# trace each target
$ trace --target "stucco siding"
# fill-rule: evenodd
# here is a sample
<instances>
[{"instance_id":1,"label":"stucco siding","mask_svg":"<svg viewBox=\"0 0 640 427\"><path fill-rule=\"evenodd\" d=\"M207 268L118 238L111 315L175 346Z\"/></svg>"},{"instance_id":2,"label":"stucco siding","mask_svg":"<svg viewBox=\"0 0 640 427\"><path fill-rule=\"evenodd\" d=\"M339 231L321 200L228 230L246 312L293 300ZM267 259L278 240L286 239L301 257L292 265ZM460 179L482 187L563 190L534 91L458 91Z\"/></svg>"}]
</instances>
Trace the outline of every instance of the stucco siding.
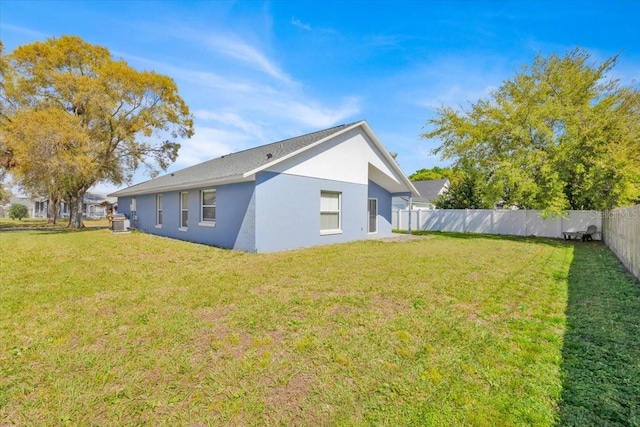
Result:
<instances>
[{"instance_id":1,"label":"stucco siding","mask_svg":"<svg viewBox=\"0 0 640 427\"><path fill-rule=\"evenodd\" d=\"M369 181L368 198L372 198L377 199L378 210L377 221L377 229L378 227L377 235L387 235L392 233L392 194L372 181Z\"/></svg>"},{"instance_id":2,"label":"stucco siding","mask_svg":"<svg viewBox=\"0 0 640 427\"><path fill-rule=\"evenodd\" d=\"M127 218L131 220L130 204L133 197L127 196L129 197L118 197L117 202L117 212L120 214L124 214Z\"/></svg>"},{"instance_id":3,"label":"stucco siding","mask_svg":"<svg viewBox=\"0 0 640 427\"><path fill-rule=\"evenodd\" d=\"M368 186L359 184L267 172L257 175L256 188L256 247L258 252L269 252L297 248L344 242L367 238L367 223L366 210L368 194ZM320 191L341 192L341 233L322 235L320 231Z\"/></svg>"},{"instance_id":4,"label":"stucco siding","mask_svg":"<svg viewBox=\"0 0 640 427\"><path fill-rule=\"evenodd\" d=\"M142 231L157 235L211 245L219 247L255 251L255 214L254 183L250 182L187 190L188 196L188 223L186 229L182 228L180 222L180 191L162 193L163 220L161 226L156 224L156 194L135 196L137 208L137 221L131 221ZM201 190L216 189L216 217L215 226L206 226L201 224L201 207L200 202ZM118 200L120 212L124 213L133 220L129 207L131 197L123 197Z\"/></svg>"},{"instance_id":5,"label":"stucco siding","mask_svg":"<svg viewBox=\"0 0 640 427\"><path fill-rule=\"evenodd\" d=\"M405 188L401 183L403 178L398 176L389 163L362 129L357 128L337 136L331 140L312 148L301 154L272 167L268 171L315 178L367 185L370 178L370 165L374 167L379 173L390 185Z\"/></svg>"}]
</instances>

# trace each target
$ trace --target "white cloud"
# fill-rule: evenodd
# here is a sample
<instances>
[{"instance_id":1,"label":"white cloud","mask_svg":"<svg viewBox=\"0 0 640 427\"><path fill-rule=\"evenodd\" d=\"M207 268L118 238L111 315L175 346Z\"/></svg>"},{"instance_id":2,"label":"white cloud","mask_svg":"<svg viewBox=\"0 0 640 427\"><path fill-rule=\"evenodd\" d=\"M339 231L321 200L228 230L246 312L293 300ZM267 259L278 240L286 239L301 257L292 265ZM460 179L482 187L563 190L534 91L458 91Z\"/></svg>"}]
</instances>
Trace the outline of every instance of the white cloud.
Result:
<instances>
[{"instance_id":1,"label":"white cloud","mask_svg":"<svg viewBox=\"0 0 640 427\"><path fill-rule=\"evenodd\" d=\"M251 67L259 70L276 79L288 83L292 82L290 77L277 65L256 48L241 40L234 36L229 36L215 35L206 37L206 42L207 46L222 55L236 59L247 64Z\"/></svg>"},{"instance_id":2,"label":"white cloud","mask_svg":"<svg viewBox=\"0 0 640 427\"><path fill-rule=\"evenodd\" d=\"M195 118L204 121L212 121L217 123L221 127L232 128L236 132L240 132L245 135L261 141L266 141L265 131L262 125L258 122L245 119L238 114L230 111L219 112L201 109L193 113Z\"/></svg>"},{"instance_id":3,"label":"white cloud","mask_svg":"<svg viewBox=\"0 0 640 427\"><path fill-rule=\"evenodd\" d=\"M173 170L196 164L227 154L237 151L247 143L249 136L241 132L235 132L222 129L201 126L197 126L193 137L187 140L182 140L178 161L172 167Z\"/></svg>"},{"instance_id":4,"label":"white cloud","mask_svg":"<svg viewBox=\"0 0 640 427\"><path fill-rule=\"evenodd\" d=\"M189 140L180 141L182 145L177 162L169 168L172 171L230 153L342 123L361 118L356 116L361 112L361 98L347 94L342 98L325 100L306 94L304 86L291 78L263 53L236 35L205 35L188 30L173 37L183 39L187 38L195 50L198 45L205 55L211 50L220 55L240 61L225 62L211 57L212 70L202 69L203 65L191 66L185 61L168 62L120 53L128 61L137 67L149 68L171 76L179 86L181 94L192 110L195 120L195 135ZM246 73L245 64L249 64L261 73Z\"/></svg>"},{"instance_id":5,"label":"white cloud","mask_svg":"<svg viewBox=\"0 0 640 427\"><path fill-rule=\"evenodd\" d=\"M296 27L309 31L311 31L311 27L309 24L303 23L301 21L294 17L292 17L291 21L292 25L296 26Z\"/></svg>"},{"instance_id":6,"label":"white cloud","mask_svg":"<svg viewBox=\"0 0 640 427\"><path fill-rule=\"evenodd\" d=\"M268 107L275 114L282 118L286 118L304 125L318 128L322 128L331 126L357 114L361 111L359 98L355 97L351 97L343 100L340 106L334 107L329 107L320 105L316 102L309 102L308 100L288 99L273 99L262 107Z\"/></svg>"},{"instance_id":7,"label":"white cloud","mask_svg":"<svg viewBox=\"0 0 640 427\"><path fill-rule=\"evenodd\" d=\"M34 39L41 39L50 37L50 35L39 31L24 27L9 24L5 23L0 23L0 29L7 30L15 32L20 33Z\"/></svg>"}]
</instances>

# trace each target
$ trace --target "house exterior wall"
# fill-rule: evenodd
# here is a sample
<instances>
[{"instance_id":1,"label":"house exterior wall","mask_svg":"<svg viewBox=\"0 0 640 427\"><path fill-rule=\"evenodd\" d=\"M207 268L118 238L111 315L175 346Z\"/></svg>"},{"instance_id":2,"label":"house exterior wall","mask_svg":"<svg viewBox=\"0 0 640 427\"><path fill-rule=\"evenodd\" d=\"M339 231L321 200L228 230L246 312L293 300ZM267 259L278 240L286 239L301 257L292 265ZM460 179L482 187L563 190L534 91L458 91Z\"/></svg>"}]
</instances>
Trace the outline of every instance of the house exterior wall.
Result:
<instances>
[{"instance_id":1,"label":"house exterior wall","mask_svg":"<svg viewBox=\"0 0 640 427\"><path fill-rule=\"evenodd\" d=\"M392 234L392 196L409 195L411 189L402 173L376 139L359 126L295 153L289 158L246 172L243 178L256 181L210 187L216 189L216 227L205 227L198 223L200 212L200 189L189 191L189 226L180 231L180 191L163 192L163 226L156 228L156 194L137 196L137 218L132 218L128 208L132 197L119 197L119 211L129 215L133 225L146 232L163 236L229 248L260 252L269 252L365 239ZM321 191L340 192L340 230L321 230ZM369 234L368 201L371 197L377 200L377 231ZM333 226L333 199L325 198L322 203L328 211L322 217L325 224Z\"/></svg>"},{"instance_id":2,"label":"house exterior wall","mask_svg":"<svg viewBox=\"0 0 640 427\"><path fill-rule=\"evenodd\" d=\"M360 128L356 128L308 150L293 158L284 161L268 169L268 171L308 177L366 185L371 178L370 165L379 171L389 185L398 187L398 191L404 191L402 180L391 167L380 151L364 132Z\"/></svg>"},{"instance_id":3,"label":"house exterior wall","mask_svg":"<svg viewBox=\"0 0 640 427\"><path fill-rule=\"evenodd\" d=\"M151 234L226 248L262 252L268 252L359 240L392 233L391 193L373 182L365 185L269 172L259 173L255 182L225 185L216 187L216 227L200 226L200 191L211 187L189 190L189 222L186 230L180 230L180 191L163 193L163 227L156 226L156 194L118 198L118 211L129 218L133 227ZM341 234L322 234L320 230L320 191L341 192ZM371 234L367 233L367 202L368 198L376 198L378 202L378 232ZM136 198L136 211L134 216L130 208L132 198Z\"/></svg>"},{"instance_id":4,"label":"house exterior wall","mask_svg":"<svg viewBox=\"0 0 640 427\"><path fill-rule=\"evenodd\" d=\"M359 184L269 172L259 173L256 179L256 247L258 252L267 252L351 241L367 238L367 215L366 210L368 194L368 186ZM341 234L320 234L320 191L341 192Z\"/></svg>"},{"instance_id":5,"label":"house exterior wall","mask_svg":"<svg viewBox=\"0 0 640 427\"><path fill-rule=\"evenodd\" d=\"M161 227L156 224L156 194L142 195L131 197L118 197L118 211L126 215L131 221L132 226L142 231L152 234L225 248L249 251L255 251L255 207L254 182L241 183L187 190L188 195L188 225L185 230L180 228L180 191L161 193L163 197L163 223ZM200 224L201 210L200 200L201 196L201 190L216 189L216 217L215 226ZM136 216L132 216L130 206L132 198L136 199Z\"/></svg>"},{"instance_id":6,"label":"house exterior wall","mask_svg":"<svg viewBox=\"0 0 640 427\"><path fill-rule=\"evenodd\" d=\"M120 214L125 215L128 219L133 220L132 216L131 218L130 204L133 197L129 196L127 196L121 197L123 196L117 198L117 213Z\"/></svg>"},{"instance_id":7,"label":"house exterior wall","mask_svg":"<svg viewBox=\"0 0 640 427\"><path fill-rule=\"evenodd\" d=\"M378 210L377 235L392 234L392 194L372 181L369 181L368 192L368 198L373 198L377 199Z\"/></svg>"}]
</instances>

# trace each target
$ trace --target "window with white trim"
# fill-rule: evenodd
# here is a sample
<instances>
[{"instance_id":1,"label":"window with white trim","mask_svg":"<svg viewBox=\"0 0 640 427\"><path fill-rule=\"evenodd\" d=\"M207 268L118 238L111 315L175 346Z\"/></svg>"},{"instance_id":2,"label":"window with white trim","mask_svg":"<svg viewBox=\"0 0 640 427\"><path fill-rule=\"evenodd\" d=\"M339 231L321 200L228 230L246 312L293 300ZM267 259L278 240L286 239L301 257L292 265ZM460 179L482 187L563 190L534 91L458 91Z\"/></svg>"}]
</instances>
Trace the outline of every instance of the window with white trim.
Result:
<instances>
[{"instance_id":1,"label":"window with white trim","mask_svg":"<svg viewBox=\"0 0 640 427\"><path fill-rule=\"evenodd\" d=\"M187 228L188 226L188 192L181 192L180 195L180 228Z\"/></svg>"},{"instance_id":2,"label":"window with white trim","mask_svg":"<svg viewBox=\"0 0 640 427\"><path fill-rule=\"evenodd\" d=\"M206 223L215 223L216 217L216 191L212 189L213 190L201 190L201 222Z\"/></svg>"},{"instance_id":3,"label":"window with white trim","mask_svg":"<svg viewBox=\"0 0 640 427\"><path fill-rule=\"evenodd\" d=\"M162 194L158 194L157 196L156 194L156 208L157 212L156 217L156 225L158 226L162 226L163 222L163 198Z\"/></svg>"},{"instance_id":4,"label":"window with white trim","mask_svg":"<svg viewBox=\"0 0 640 427\"><path fill-rule=\"evenodd\" d=\"M320 229L321 233L329 234L333 232L341 232L341 192L321 191L320 210Z\"/></svg>"}]
</instances>

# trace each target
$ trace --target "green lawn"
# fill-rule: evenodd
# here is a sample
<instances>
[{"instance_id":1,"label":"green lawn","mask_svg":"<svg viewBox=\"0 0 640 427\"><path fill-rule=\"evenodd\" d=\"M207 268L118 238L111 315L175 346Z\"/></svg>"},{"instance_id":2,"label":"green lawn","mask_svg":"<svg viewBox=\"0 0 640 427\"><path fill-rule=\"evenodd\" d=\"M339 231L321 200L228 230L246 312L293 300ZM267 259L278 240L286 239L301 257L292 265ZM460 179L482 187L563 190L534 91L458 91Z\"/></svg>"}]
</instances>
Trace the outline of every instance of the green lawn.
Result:
<instances>
[{"instance_id":1,"label":"green lawn","mask_svg":"<svg viewBox=\"0 0 640 427\"><path fill-rule=\"evenodd\" d=\"M251 254L223 250L136 233L116 234L97 229L78 232L48 230L0 232L0 425L309 425L421 425L438 426L555 425L640 425L640 346L640 286L622 270L614 256L600 244L455 234L437 234L407 242L370 241L270 254Z\"/></svg>"},{"instance_id":2,"label":"green lawn","mask_svg":"<svg viewBox=\"0 0 640 427\"><path fill-rule=\"evenodd\" d=\"M47 218L27 218L20 220L16 220L5 218L0 218L0 229L21 228L63 228L67 226L70 220L60 217L55 225L48 223ZM108 219L84 219L84 225L87 227L103 227L108 226Z\"/></svg>"}]
</instances>

